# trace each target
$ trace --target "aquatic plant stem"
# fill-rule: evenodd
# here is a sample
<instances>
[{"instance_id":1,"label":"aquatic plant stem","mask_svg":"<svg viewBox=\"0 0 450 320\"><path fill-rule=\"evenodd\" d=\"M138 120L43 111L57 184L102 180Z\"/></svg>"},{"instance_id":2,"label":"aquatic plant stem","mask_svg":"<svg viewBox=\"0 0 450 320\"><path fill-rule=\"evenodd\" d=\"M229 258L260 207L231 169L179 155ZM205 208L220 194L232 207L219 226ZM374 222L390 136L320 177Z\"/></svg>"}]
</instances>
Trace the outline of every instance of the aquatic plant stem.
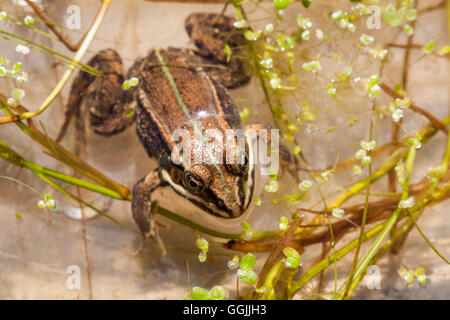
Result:
<instances>
[{"instance_id":1,"label":"aquatic plant stem","mask_svg":"<svg viewBox=\"0 0 450 320\"><path fill-rule=\"evenodd\" d=\"M348 191L340 195L327 205L327 211L331 211L333 208L340 207L342 204L355 195L359 194L364 188L367 188L367 185L379 179L386 174L393 168L394 168L398 161L403 158L406 152L406 147L401 147L393 152L389 158L381 164L378 170L368 177L364 179L359 181L351 186Z\"/></svg>"},{"instance_id":2,"label":"aquatic plant stem","mask_svg":"<svg viewBox=\"0 0 450 320\"><path fill-rule=\"evenodd\" d=\"M421 236L438 256L448 264L449 264L449 262L434 246L425 235L417 223L413 215L410 210L407 210L408 215L409 215L412 222ZM440 166L440 171L441 173L437 179L436 184L440 181L444 173L446 173L448 169L449 164L450 152L450 135L448 135L447 138L447 143L445 153L442 162ZM434 188L434 184L431 184L430 189L431 190L435 189Z\"/></svg>"},{"instance_id":3,"label":"aquatic plant stem","mask_svg":"<svg viewBox=\"0 0 450 320\"><path fill-rule=\"evenodd\" d=\"M280 130L281 136L283 136L283 128L279 125L278 121L278 117L274 109L265 81L262 75L260 64L258 63L258 59L255 50L251 41L246 40L247 44L252 60L256 73L258 79L259 79L262 90L267 104L272 115L273 120L277 129ZM234 5L239 20L246 19L245 14L241 5ZM249 28L245 28L245 30L249 30Z\"/></svg>"},{"instance_id":4,"label":"aquatic plant stem","mask_svg":"<svg viewBox=\"0 0 450 320\"><path fill-rule=\"evenodd\" d=\"M18 166L24 167L30 170L35 173L39 173L44 175L82 188L88 190L113 198L121 200L126 200L120 194L115 191L93 183L80 179L76 178L54 170L47 168L41 166L32 162L26 160L12 149L5 144L1 139L0 141L0 157Z\"/></svg>"},{"instance_id":5,"label":"aquatic plant stem","mask_svg":"<svg viewBox=\"0 0 450 320\"><path fill-rule=\"evenodd\" d=\"M350 252L357 247L359 241L358 237L334 253L319 262L309 269L301 276L299 280L293 282L290 289L289 296L291 299L294 294L298 292L304 285L317 275L319 274L329 266ZM365 232L363 238L364 242L381 232L384 226L384 221L376 226Z\"/></svg>"},{"instance_id":6,"label":"aquatic plant stem","mask_svg":"<svg viewBox=\"0 0 450 320\"><path fill-rule=\"evenodd\" d=\"M45 111L58 95L62 89L68 81L73 72L75 68L76 63L71 63L68 67L59 81L51 92L41 105L37 111L33 112L28 112L22 113L18 115L19 119L29 119L34 117L40 114ZM74 56L73 60L80 61L86 52L88 48L95 36L98 30L105 15L111 0L102 0L102 4L95 18L93 23L90 28L79 49Z\"/></svg>"},{"instance_id":7,"label":"aquatic plant stem","mask_svg":"<svg viewBox=\"0 0 450 320\"><path fill-rule=\"evenodd\" d=\"M360 230L360 234L358 240L358 245L356 249L350 273L348 279L352 279L356 268L359 256L361 246L365 229L369 203L369 197L371 184L370 181L367 185L365 197L364 208L361 223ZM373 141L373 135L374 121L372 117L370 117L369 141ZM350 287L351 282L348 280L344 293L344 298L347 297ZM372 160L368 167L368 180L371 181L372 171ZM368 155L372 158L372 152L373 151L369 150ZM372 110L375 108L375 101L374 99Z\"/></svg>"},{"instance_id":8,"label":"aquatic plant stem","mask_svg":"<svg viewBox=\"0 0 450 320\"><path fill-rule=\"evenodd\" d=\"M3 36L6 40L13 41L9 38L15 38L21 40L21 41L38 48L42 50L47 54L54 55L59 58L59 60L77 65L79 67L84 71L96 76L102 76L101 72L83 63L57 51L36 42L28 39L19 35L15 34L2 30L0 30L0 34L5 35ZM21 42L16 41L19 43Z\"/></svg>"},{"instance_id":9,"label":"aquatic plant stem","mask_svg":"<svg viewBox=\"0 0 450 320\"><path fill-rule=\"evenodd\" d=\"M51 18L36 4L32 1L28 0L25 0L26 2L34 11L39 17L56 36L66 47L67 48L72 51L77 51L80 47L87 34L88 33L84 34L77 44L72 44L69 39L58 30L55 23L51 21Z\"/></svg>"},{"instance_id":10,"label":"aquatic plant stem","mask_svg":"<svg viewBox=\"0 0 450 320\"><path fill-rule=\"evenodd\" d=\"M274 299L275 297L274 287L282 271L283 267L283 259L279 259L279 261L271 267L270 271L268 272L266 276L263 285L261 286L267 290L265 293L258 297L258 300L264 300L270 298Z\"/></svg>"},{"instance_id":11,"label":"aquatic plant stem","mask_svg":"<svg viewBox=\"0 0 450 320\"><path fill-rule=\"evenodd\" d=\"M114 190L121 195L122 199L131 199L131 195L129 188L118 183L109 178L72 153L67 150L36 129L27 126L21 121L15 118L15 124L26 134L34 140L45 147L49 151L49 155L67 165L76 171L107 188ZM6 97L0 94L0 108L9 116L15 116L9 108L8 108L4 102Z\"/></svg>"},{"instance_id":12,"label":"aquatic plant stem","mask_svg":"<svg viewBox=\"0 0 450 320\"><path fill-rule=\"evenodd\" d=\"M413 103L409 106L411 110L427 118L432 125L443 132L447 135L448 135L448 128L442 122L426 110L419 107ZM380 83L379 85L383 91L393 98L398 99L396 98L400 99L404 98L403 96L398 93L393 89L384 83Z\"/></svg>"},{"instance_id":13,"label":"aquatic plant stem","mask_svg":"<svg viewBox=\"0 0 450 320\"><path fill-rule=\"evenodd\" d=\"M448 260L438 251L425 235L422 231L420 227L418 225L414 217L411 213L410 210L407 210L409 216L412 222L416 228L419 233L426 242L439 257L448 264L450 264Z\"/></svg>"},{"instance_id":14,"label":"aquatic plant stem","mask_svg":"<svg viewBox=\"0 0 450 320\"><path fill-rule=\"evenodd\" d=\"M344 287L350 289L344 289L337 299L345 299L349 297L349 290L353 290L355 287L354 279L355 280L362 276L365 272L369 263L376 253L381 244L390 232L396 223L400 215L403 211L403 209L398 207L387 221L381 233L377 238L370 248L366 255L363 257L356 270L353 277L348 279ZM412 169L416 154L416 147L410 147L407 157L405 167L406 165L407 176L403 185L402 194L400 200L405 200L408 198L409 186L409 181Z\"/></svg>"},{"instance_id":15,"label":"aquatic plant stem","mask_svg":"<svg viewBox=\"0 0 450 320\"><path fill-rule=\"evenodd\" d=\"M73 199L79 203L90 208L100 214L109 219L115 223L135 233L138 233L138 231L131 227L123 223L102 211L91 205L62 187L46 176L44 174L40 173L35 173L37 176L54 188L69 197Z\"/></svg>"},{"instance_id":16,"label":"aquatic plant stem","mask_svg":"<svg viewBox=\"0 0 450 320\"><path fill-rule=\"evenodd\" d=\"M447 0L446 10L447 24L449 38L450 40L450 0Z\"/></svg>"},{"instance_id":17,"label":"aquatic plant stem","mask_svg":"<svg viewBox=\"0 0 450 320\"><path fill-rule=\"evenodd\" d=\"M449 194L450 190L450 183L440 189L432 193L421 201L408 211L411 215L410 219L409 219L399 228L393 233L383 246L379 249L377 253L368 264L373 264L380 259L382 255L392 248L397 242L402 240L407 233L411 228L413 224L413 220L414 212L418 212L417 215L421 213L426 206L432 202L443 198ZM352 288L350 292L354 290L364 275L362 272L353 282ZM438 255L442 258L448 263L444 257L429 243L427 242Z\"/></svg>"},{"instance_id":18,"label":"aquatic plant stem","mask_svg":"<svg viewBox=\"0 0 450 320\"><path fill-rule=\"evenodd\" d=\"M355 249L358 244L358 239L355 239L340 249L336 251L336 254L332 254L319 262L310 268L296 281L292 283L289 293L289 297L292 298L304 285L337 260L341 259L345 255ZM412 214L416 215L423 211L424 208L434 202L437 202L448 197L450 190L450 182L448 184L424 197L423 199L417 202L410 210ZM378 234L385 228L387 221L384 221L365 232L363 240L366 241ZM408 224L396 229L396 237L400 238L409 228ZM357 280L362 278L358 278L352 282L355 284ZM410 222L412 224L410 219L406 223ZM380 250L377 255L381 254Z\"/></svg>"}]
</instances>

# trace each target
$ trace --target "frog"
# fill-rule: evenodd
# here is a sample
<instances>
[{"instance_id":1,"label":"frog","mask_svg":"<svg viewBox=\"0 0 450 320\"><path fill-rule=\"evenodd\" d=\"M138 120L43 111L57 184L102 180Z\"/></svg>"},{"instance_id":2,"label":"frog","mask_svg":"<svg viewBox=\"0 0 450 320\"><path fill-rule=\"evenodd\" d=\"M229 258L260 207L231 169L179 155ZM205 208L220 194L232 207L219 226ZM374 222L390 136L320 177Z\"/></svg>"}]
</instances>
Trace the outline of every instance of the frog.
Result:
<instances>
[{"instance_id":1,"label":"frog","mask_svg":"<svg viewBox=\"0 0 450 320\"><path fill-rule=\"evenodd\" d=\"M62 140L71 116L80 114L80 108L83 102L89 111L90 125L95 133L106 136L115 135L136 122L136 134L150 158L157 160L158 167L136 182L132 190L131 212L142 236L140 253L147 239L155 240L162 255L166 253L153 212L152 194L160 188L169 187L207 213L225 219L240 217L248 208L253 195L255 170L253 161L249 161L251 146L245 132L257 132L262 128L268 128L263 124L251 124L243 128L238 110L228 91L248 83L250 74L243 59L239 57L242 48L246 46L246 40L242 33L233 27L235 20L229 16L212 13L192 13L185 21L186 31L198 49L172 48L152 48L145 57L137 59L128 71L124 73L120 56L114 49L104 49L95 55L87 64L103 73L103 77L97 77L81 71L73 81L66 107L66 116L57 140ZM217 130L222 133L228 130L243 130L245 143L232 152L232 162L208 161L197 163L190 161L174 161L173 151L177 144L172 135L179 128L194 133L196 125ZM138 79L138 85L123 90L124 80L133 78ZM198 147L205 155L212 150L204 141ZM231 50L232 54L227 53L226 47Z\"/></svg>"}]
</instances>

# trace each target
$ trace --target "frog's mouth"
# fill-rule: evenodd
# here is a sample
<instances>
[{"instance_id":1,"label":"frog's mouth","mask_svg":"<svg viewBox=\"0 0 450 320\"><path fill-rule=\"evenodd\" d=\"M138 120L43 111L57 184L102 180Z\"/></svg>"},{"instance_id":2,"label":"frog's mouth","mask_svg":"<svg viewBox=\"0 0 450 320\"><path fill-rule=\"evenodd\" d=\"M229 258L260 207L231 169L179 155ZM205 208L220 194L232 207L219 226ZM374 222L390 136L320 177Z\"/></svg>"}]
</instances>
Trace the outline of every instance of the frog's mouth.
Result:
<instances>
[{"instance_id":1,"label":"frog's mouth","mask_svg":"<svg viewBox=\"0 0 450 320\"><path fill-rule=\"evenodd\" d=\"M163 169L161 172L162 178L165 181L179 194L183 196L205 211L215 216L218 216L224 218L230 218L232 217L230 213L226 211L221 209L212 202L208 201L201 197L191 193L180 185L176 184L171 178L167 170Z\"/></svg>"},{"instance_id":2,"label":"frog's mouth","mask_svg":"<svg viewBox=\"0 0 450 320\"><path fill-rule=\"evenodd\" d=\"M242 206L241 211L238 215L232 215L231 213L220 208L213 202L192 193L173 181L169 173L166 169L161 169L161 178L173 188L175 192L186 198L205 211L212 215L219 217L228 219L240 217L246 212L250 204L253 195L255 182L255 171L256 165L254 151L255 149L253 145L255 140L249 137L246 138L249 148L249 156L248 177L244 184L244 191L245 193L244 202Z\"/></svg>"}]
</instances>

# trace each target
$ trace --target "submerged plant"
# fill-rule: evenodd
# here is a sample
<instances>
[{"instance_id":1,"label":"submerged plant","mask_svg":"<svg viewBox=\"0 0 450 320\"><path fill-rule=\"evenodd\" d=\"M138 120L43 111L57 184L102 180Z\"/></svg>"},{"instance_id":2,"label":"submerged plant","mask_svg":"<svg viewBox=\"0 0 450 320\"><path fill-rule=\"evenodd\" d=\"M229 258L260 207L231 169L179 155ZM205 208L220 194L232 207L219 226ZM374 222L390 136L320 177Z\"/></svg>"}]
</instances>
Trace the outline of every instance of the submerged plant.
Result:
<instances>
[{"instance_id":1,"label":"submerged plant","mask_svg":"<svg viewBox=\"0 0 450 320\"><path fill-rule=\"evenodd\" d=\"M226 298L287 299L300 297L304 288L312 279L332 266L334 274L334 290L328 297L335 299L349 299L370 266L392 249L400 247L410 230L415 227L427 243L444 261L448 262L422 232L416 222L424 213L427 207L444 200L450 195L449 177L450 142L448 131L450 117L438 119L429 112L416 105L408 95L407 80L390 86L384 72L392 53L390 48L395 45L364 27L372 5L379 5L387 33L401 30L411 40L419 27L414 24L419 14L413 1L342 1L338 8L324 4L319 0L306 1L275 0L265 19L253 21L246 11L247 5L261 5L249 0L236 0L231 2L237 18L234 27L245 36L246 46L242 57L255 77L265 103L258 108L267 108L294 161L293 176L295 183L289 187L277 172L271 172L269 181L265 186L263 196L254 196L253 201L257 210L266 206L281 214L269 230L261 231L246 221L237 226L235 233L229 234L203 226L164 208L156 207L155 212L198 231L195 250L190 251L202 264L215 254L211 241L199 234L209 235L227 240L226 248L243 252L242 256L232 254L224 267L228 275L236 276L236 296L220 284L208 290L198 286L189 289L184 299L205 300L222 300ZM0 34L6 45L13 45L20 57L29 54L31 48L68 64L66 72L36 111L30 111L21 104L26 94L27 66L9 57L0 57L0 81L7 83L0 95L0 107L4 113L0 120L0 125L16 125L36 143L42 145L51 156L71 168L78 176L65 174L28 161L0 139L0 157L14 165L31 170L34 174L60 192L132 231L136 231L91 205L59 183L62 182L116 199L131 200L130 190L92 167L85 161L62 147L34 125L33 119L43 112L50 112L50 106L77 67L96 76L102 76L98 71L80 62L98 28L110 1L104 0L93 24L82 41L75 56L71 58L24 37L0 29ZM339 152L351 144L354 155L346 159L328 159L326 145L320 150L325 156L326 166L308 161L308 141L334 135L340 130L358 131L357 139L339 139ZM411 183L414 162L421 154L422 148L439 130L445 133L447 140L440 164L430 168L422 181ZM414 46L410 41L404 52L420 48L421 59L440 58L450 53L449 40L431 39L427 43ZM55 36L38 29L37 18L28 15L21 20L4 11L0 11L0 23L14 23L25 28L29 28L54 40L67 41L47 23ZM424 268L412 269L401 268L398 272L408 285L416 279L422 286L426 281ZM343 257L349 255L353 257L352 267L340 289L337 284L337 265ZM307 266L302 256L307 247L317 243L323 244L316 263ZM414 113L419 114L428 121L427 125L407 132L402 123ZM372 184L384 176L389 176L391 181L377 201L373 200ZM37 200L37 207L58 211L60 205L50 193ZM386 141L375 135L379 126L393 127L392 141ZM242 107L239 116L244 123L259 111L256 106ZM140 84L137 77L123 80L122 88L125 92ZM271 252L261 268L257 267L257 253L261 251ZM314 16L307 7L323 4L324 16ZM228 44L224 50L228 62L234 54ZM360 195L365 199L351 205L346 202ZM342 175L354 180L349 184L339 180ZM362 244L374 239L366 250L361 250ZM408 60L401 78L407 78ZM239 291L239 283L246 285L246 291ZM360 120L365 120L368 125L361 129ZM363 63L354 57L364 57ZM318 292L323 284L319 279ZM132 109L126 116L133 117Z\"/></svg>"}]
</instances>

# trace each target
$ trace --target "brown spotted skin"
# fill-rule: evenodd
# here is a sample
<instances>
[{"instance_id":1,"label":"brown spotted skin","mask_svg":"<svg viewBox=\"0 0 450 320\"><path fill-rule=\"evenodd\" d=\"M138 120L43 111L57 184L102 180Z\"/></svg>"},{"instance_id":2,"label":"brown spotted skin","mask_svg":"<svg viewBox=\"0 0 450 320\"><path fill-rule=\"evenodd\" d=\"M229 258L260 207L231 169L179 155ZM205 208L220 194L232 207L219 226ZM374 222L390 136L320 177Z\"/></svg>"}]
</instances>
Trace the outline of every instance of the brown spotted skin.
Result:
<instances>
[{"instance_id":1,"label":"brown spotted skin","mask_svg":"<svg viewBox=\"0 0 450 320\"><path fill-rule=\"evenodd\" d=\"M174 92L153 50L147 58L141 77L137 98L138 102L138 116L137 133L145 147L151 157L159 158L169 155L174 145L170 137L172 132L178 129L183 129L189 124L190 120L179 105ZM189 67L188 61L189 53L173 49L158 51L168 66L177 66L175 67L168 67L183 100L192 118L198 120L204 128L211 127L218 128L222 130L240 128L241 124L238 111L227 92L221 85L211 78L200 68L195 66ZM209 116L203 120L199 120L204 112Z\"/></svg>"},{"instance_id":2,"label":"brown spotted skin","mask_svg":"<svg viewBox=\"0 0 450 320\"><path fill-rule=\"evenodd\" d=\"M196 123L204 129L217 129L225 138L226 130L241 128L240 118L237 109L224 87L214 80L201 68L197 66L190 66L188 61L189 53L185 52L181 55L177 50L154 50L149 55L142 72L140 85L138 91L138 112L137 133L150 157L157 158L160 163L160 167L169 170L180 170L184 172L192 172L196 170L207 170L208 172L198 172L198 176L203 177L208 176L211 180L206 191L195 194L202 199L210 202L217 203L219 208L229 212L228 217L237 217L244 211L244 194L245 172L242 176L234 174L223 163L216 166L212 164L193 165L195 152L192 153L191 164L173 168L169 156L176 143L172 138L172 133L178 129L184 129L190 132L191 137L195 136L191 120L195 119ZM161 58L167 66L175 85L186 108L182 109L170 82L161 65ZM197 205L207 210L203 203L187 198ZM180 186L185 187L185 181L177 181ZM202 145L203 154L207 154L206 147ZM156 58L159 52L160 59Z\"/></svg>"}]
</instances>

